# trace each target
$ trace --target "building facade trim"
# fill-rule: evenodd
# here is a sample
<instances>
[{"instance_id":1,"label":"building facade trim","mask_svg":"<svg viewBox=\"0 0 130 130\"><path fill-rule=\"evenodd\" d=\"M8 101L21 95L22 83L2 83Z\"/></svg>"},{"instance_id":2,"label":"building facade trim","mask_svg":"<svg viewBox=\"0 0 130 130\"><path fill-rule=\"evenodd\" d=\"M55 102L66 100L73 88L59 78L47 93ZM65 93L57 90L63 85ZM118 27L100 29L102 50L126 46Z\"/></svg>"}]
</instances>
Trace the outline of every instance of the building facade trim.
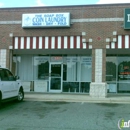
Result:
<instances>
[{"instance_id":1,"label":"building facade trim","mask_svg":"<svg viewBox=\"0 0 130 130\"><path fill-rule=\"evenodd\" d=\"M49 37L43 36L39 37L14 37L13 40L13 49L92 49L92 45L89 45L89 43L82 43L82 36L51 36Z\"/></svg>"},{"instance_id":2,"label":"building facade trim","mask_svg":"<svg viewBox=\"0 0 130 130\"><path fill-rule=\"evenodd\" d=\"M106 49L130 49L130 35L118 35L117 37L117 41L115 42L110 42L110 44L108 45L106 45Z\"/></svg>"},{"instance_id":3,"label":"building facade trim","mask_svg":"<svg viewBox=\"0 0 130 130\"><path fill-rule=\"evenodd\" d=\"M71 25L72 23L83 22L107 22L120 21L124 21L124 18L89 18L87 19L71 19ZM0 24L22 24L22 21L0 21Z\"/></svg>"},{"instance_id":4,"label":"building facade trim","mask_svg":"<svg viewBox=\"0 0 130 130\"><path fill-rule=\"evenodd\" d=\"M72 19L71 22L109 22L112 21L110 22L115 21L124 21L124 18L89 18L87 19Z\"/></svg>"}]
</instances>

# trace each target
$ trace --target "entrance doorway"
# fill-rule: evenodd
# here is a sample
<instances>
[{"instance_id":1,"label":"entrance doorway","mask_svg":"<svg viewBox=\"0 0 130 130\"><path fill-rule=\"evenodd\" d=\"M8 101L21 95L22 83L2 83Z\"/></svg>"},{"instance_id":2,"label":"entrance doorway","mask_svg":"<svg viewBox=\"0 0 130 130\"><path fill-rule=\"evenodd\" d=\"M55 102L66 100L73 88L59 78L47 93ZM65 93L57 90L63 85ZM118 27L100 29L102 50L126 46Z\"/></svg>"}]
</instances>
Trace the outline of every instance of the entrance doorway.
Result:
<instances>
[{"instance_id":1,"label":"entrance doorway","mask_svg":"<svg viewBox=\"0 0 130 130\"><path fill-rule=\"evenodd\" d=\"M52 92L62 92L62 64L60 63L50 63L49 76L50 80L49 78L49 91Z\"/></svg>"}]
</instances>

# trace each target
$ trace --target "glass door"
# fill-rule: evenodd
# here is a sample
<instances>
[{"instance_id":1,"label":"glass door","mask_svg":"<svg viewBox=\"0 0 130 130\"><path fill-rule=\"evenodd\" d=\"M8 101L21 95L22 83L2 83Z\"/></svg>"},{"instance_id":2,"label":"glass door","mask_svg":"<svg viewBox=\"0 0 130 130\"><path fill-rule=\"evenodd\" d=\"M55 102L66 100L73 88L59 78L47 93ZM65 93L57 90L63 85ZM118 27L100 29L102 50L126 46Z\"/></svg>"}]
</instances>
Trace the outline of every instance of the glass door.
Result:
<instances>
[{"instance_id":1,"label":"glass door","mask_svg":"<svg viewBox=\"0 0 130 130\"><path fill-rule=\"evenodd\" d=\"M62 72L61 74L62 70L62 64L60 63L50 63L50 67L49 78L49 92L62 92L62 80L61 82L62 78Z\"/></svg>"}]
</instances>

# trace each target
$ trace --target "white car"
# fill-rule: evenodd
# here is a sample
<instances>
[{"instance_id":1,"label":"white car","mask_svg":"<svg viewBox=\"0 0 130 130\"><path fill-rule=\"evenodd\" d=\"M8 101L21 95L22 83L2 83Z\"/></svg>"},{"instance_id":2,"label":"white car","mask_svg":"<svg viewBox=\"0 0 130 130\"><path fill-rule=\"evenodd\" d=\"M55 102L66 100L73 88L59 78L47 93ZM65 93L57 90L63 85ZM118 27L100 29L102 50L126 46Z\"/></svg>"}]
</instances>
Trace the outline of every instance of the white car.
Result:
<instances>
[{"instance_id":1,"label":"white car","mask_svg":"<svg viewBox=\"0 0 130 130\"><path fill-rule=\"evenodd\" d=\"M18 76L14 77L14 75L6 68L1 68L0 66L0 105L1 103L2 102L11 100L16 99L19 101L22 101L24 98L24 91L20 80L18 80Z\"/></svg>"}]
</instances>

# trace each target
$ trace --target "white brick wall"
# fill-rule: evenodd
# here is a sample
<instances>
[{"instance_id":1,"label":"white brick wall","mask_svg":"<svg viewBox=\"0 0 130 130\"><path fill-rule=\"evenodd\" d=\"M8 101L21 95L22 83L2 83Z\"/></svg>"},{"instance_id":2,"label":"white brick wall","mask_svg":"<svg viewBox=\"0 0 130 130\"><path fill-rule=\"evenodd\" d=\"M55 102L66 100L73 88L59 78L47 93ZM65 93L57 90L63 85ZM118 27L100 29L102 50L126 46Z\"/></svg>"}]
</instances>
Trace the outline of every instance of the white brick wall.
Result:
<instances>
[{"instance_id":1,"label":"white brick wall","mask_svg":"<svg viewBox=\"0 0 130 130\"><path fill-rule=\"evenodd\" d=\"M103 98L107 97L107 84L105 83L94 83L94 82L90 84L90 96L94 97Z\"/></svg>"},{"instance_id":2,"label":"white brick wall","mask_svg":"<svg viewBox=\"0 0 130 130\"><path fill-rule=\"evenodd\" d=\"M101 49L96 49L95 52L95 82L92 82L90 85L90 96L94 97L105 98L107 95L107 84L102 82L102 69L103 65L102 64L103 60L102 62L103 58L103 50Z\"/></svg>"},{"instance_id":3,"label":"white brick wall","mask_svg":"<svg viewBox=\"0 0 130 130\"><path fill-rule=\"evenodd\" d=\"M101 83L102 81L102 49L96 49L95 52L95 82Z\"/></svg>"},{"instance_id":4,"label":"white brick wall","mask_svg":"<svg viewBox=\"0 0 130 130\"><path fill-rule=\"evenodd\" d=\"M0 65L1 67L5 67L6 69L6 49L0 49Z\"/></svg>"}]
</instances>

